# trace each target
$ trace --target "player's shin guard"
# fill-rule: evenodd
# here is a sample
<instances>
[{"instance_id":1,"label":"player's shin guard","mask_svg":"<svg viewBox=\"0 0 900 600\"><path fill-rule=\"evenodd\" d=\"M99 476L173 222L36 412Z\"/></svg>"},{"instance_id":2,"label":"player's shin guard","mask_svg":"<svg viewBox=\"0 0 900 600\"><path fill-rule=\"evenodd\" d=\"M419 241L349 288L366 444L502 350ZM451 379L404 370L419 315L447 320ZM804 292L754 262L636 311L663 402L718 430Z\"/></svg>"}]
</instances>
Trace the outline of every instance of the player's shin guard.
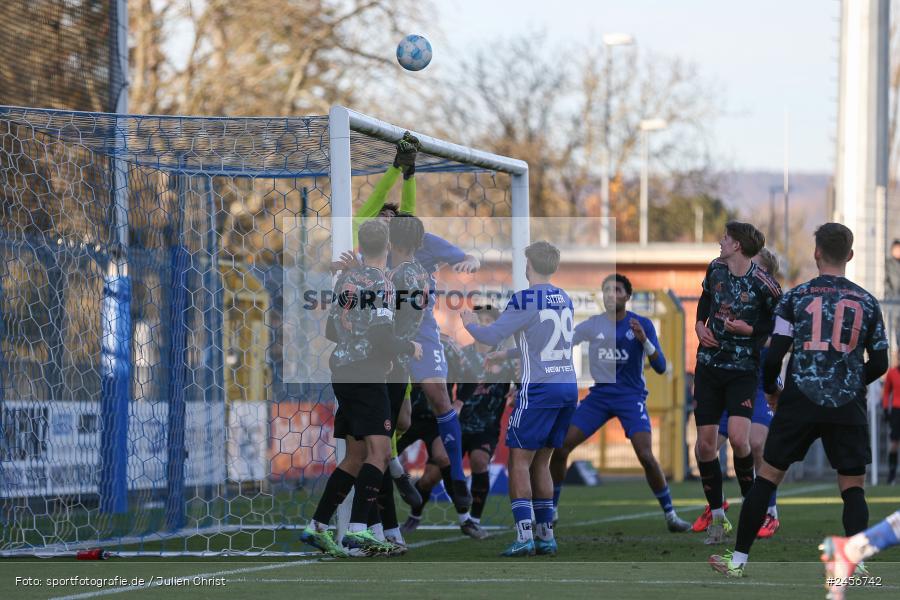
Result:
<instances>
[{"instance_id":1,"label":"player's shin guard","mask_svg":"<svg viewBox=\"0 0 900 600\"><path fill-rule=\"evenodd\" d=\"M851 536L866 530L868 526L869 512L863 488L859 487L851 487L840 493L844 503L843 516L843 523L846 536Z\"/></svg>"},{"instance_id":2,"label":"player's shin guard","mask_svg":"<svg viewBox=\"0 0 900 600\"><path fill-rule=\"evenodd\" d=\"M753 483L754 475L754 462L752 452L744 457L734 456L734 466L735 472L741 491L742 496L746 497Z\"/></svg>"},{"instance_id":3,"label":"player's shin guard","mask_svg":"<svg viewBox=\"0 0 900 600\"><path fill-rule=\"evenodd\" d=\"M336 468L329 477L326 484L325 489L320 499L313 517L316 522L324 524L329 523L338 507L344 500L354 486L356 478L339 468Z\"/></svg>"},{"instance_id":4,"label":"player's shin guard","mask_svg":"<svg viewBox=\"0 0 900 600\"><path fill-rule=\"evenodd\" d=\"M472 473L471 492L473 499L471 510L471 518L480 520L485 506L490 487L490 476L488 471L483 473Z\"/></svg>"},{"instance_id":5,"label":"player's shin guard","mask_svg":"<svg viewBox=\"0 0 900 600\"><path fill-rule=\"evenodd\" d=\"M361 468L354 487L355 493L351 510L350 524L355 526L368 524L369 516L374 509L384 475L381 470L369 463L365 463Z\"/></svg>"},{"instance_id":6,"label":"player's shin guard","mask_svg":"<svg viewBox=\"0 0 900 600\"><path fill-rule=\"evenodd\" d=\"M437 417L438 427L439 433L451 463L451 471L452 479L458 481L465 481L465 475L463 469L463 464L461 444L462 434L460 425L456 411L452 409L446 413Z\"/></svg>"},{"instance_id":7,"label":"player's shin guard","mask_svg":"<svg viewBox=\"0 0 900 600\"><path fill-rule=\"evenodd\" d=\"M717 458L710 461L698 461L698 467L700 472L703 489L709 505L712 510L721 509L723 502L723 497L722 490L723 484L721 466Z\"/></svg>"},{"instance_id":8,"label":"player's shin guard","mask_svg":"<svg viewBox=\"0 0 900 600\"><path fill-rule=\"evenodd\" d=\"M764 521L768 506L769 499L776 488L776 484L762 477L757 477L753 483L744 500L739 520L735 549L739 553L749 554L750 549Z\"/></svg>"}]
</instances>

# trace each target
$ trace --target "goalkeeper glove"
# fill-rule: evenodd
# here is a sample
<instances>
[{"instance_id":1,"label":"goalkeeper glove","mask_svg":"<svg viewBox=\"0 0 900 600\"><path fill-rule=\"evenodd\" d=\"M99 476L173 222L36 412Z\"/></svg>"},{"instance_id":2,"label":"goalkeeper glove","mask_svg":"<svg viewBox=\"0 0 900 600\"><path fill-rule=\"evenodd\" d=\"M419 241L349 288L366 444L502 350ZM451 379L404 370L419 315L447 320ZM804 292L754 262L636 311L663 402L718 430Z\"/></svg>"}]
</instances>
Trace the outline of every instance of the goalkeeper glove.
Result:
<instances>
[{"instance_id":1,"label":"goalkeeper glove","mask_svg":"<svg viewBox=\"0 0 900 600\"><path fill-rule=\"evenodd\" d=\"M403 169L404 179L410 178L414 173L417 153L420 145L418 139L407 131L397 144L397 152L392 166Z\"/></svg>"}]
</instances>

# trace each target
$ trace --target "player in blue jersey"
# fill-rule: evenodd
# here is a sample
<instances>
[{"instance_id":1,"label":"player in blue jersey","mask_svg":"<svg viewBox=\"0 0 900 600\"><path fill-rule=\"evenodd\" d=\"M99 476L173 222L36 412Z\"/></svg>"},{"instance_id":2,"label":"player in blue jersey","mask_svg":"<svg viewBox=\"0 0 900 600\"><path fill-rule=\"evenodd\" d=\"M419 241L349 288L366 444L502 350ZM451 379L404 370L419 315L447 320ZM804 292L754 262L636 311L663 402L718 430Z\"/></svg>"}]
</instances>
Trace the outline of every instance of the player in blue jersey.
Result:
<instances>
[{"instance_id":1,"label":"player in blue jersey","mask_svg":"<svg viewBox=\"0 0 900 600\"><path fill-rule=\"evenodd\" d=\"M859 576L853 581L858 565L863 561L890 547L900 545L900 509L875 526L851 537L842 537L834 536L826 538L820 547L822 552L821 559L826 564L826 587L829 591L828 600L844 600L846 587L853 584L864 586L867 581Z\"/></svg>"},{"instance_id":2,"label":"player in blue jersey","mask_svg":"<svg viewBox=\"0 0 900 600\"><path fill-rule=\"evenodd\" d=\"M774 416L774 410L768 405L762 387L761 375L753 406L753 412L751 416L750 439L751 452L753 456L755 469L760 469L764 445L771 422ZM766 518L758 534L760 538L771 538L780 527L780 522L778 515L776 493L773 492L769 505ZM779 266L777 257L767 248L762 248L752 260L774 278L778 278ZM695 521L693 525L693 532L705 532L712 519L711 511L708 504L706 509ZM728 439L728 425L729 413L725 411L720 422L717 449L721 449ZM760 363L765 362L768 340L766 346L760 350ZM723 509L727 511L728 503L723 501Z\"/></svg>"},{"instance_id":3,"label":"player in blue jersey","mask_svg":"<svg viewBox=\"0 0 900 600\"><path fill-rule=\"evenodd\" d=\"M525 248L526 274L530 287L514 294L498 320L487 326L480 325L477 316L471 311L461 312L463 325L476 341L495 347L508 337L514 337L522 362L521 384L507 432L509 487L513 515L517 531L517 539L504 551L503 556L526 556L536 554L556 554L557 546L553 533L553 483L550 471L550 459L554 449L562 446L577 400L577 383L572 357L572 344L574 330L572 302L566 292L550 283L550 278L558 269L560 258L559 250L546 241L538 241ZM532 507L534 511L534 529L532 529Z\"/></svg>"},{"instance_id":4,"label":"player in blue jersey","mask_svg":"<svg viewBox=\"0 0 900 600\"><path fill-rule=\"evenodd\" d=\"M871 462L867 408L866 387L885 373L888 367L888 343L881 308L874 296L845 277L846 264L852 257L853 233L840 223L826 223L815 231L815 258L819 275L791 290L778 303L771 344L763 369L763 383L768 399L777 406L764 449L763 462L742 505L734 551L708 557L711 568L729 577L743 577L751 547L764 520L769 499L783 479L791 464L803 460L812 444L819 439L832 466L835 470L843 504L843 523L846 537L852 536L867 530L869 512L863 487L867 465ZM779 389L776 380L787 352L791 354L783 391Z\"/></svg>"},{"instance_id":5,"label":"player in blue jersey","mask_svg":"<svg viewBox=\"0 0 900 600\"><path fill-rule=\"evenodd\" d=\"M592 317L575 327L573 344L585 342L589 343L590 368L595 384L576 410L562 447L554 451L551 463L554 487L554 509L558 506L561 488L565 477L570 453L614 416L618 418L644 470L648 484L661 505L669 531L682 532L690 529L690 523L679 518L674 508L665 476L652 451L651 425L646 409L647 388L644 376L645 356L655 372L665 373L666 361L658 341L652 321L627 310L626 305L632 294L632 285L626 276L617 273L607 276L602 283L603 302L607 312Z\"/></svg>"}]
</instances>

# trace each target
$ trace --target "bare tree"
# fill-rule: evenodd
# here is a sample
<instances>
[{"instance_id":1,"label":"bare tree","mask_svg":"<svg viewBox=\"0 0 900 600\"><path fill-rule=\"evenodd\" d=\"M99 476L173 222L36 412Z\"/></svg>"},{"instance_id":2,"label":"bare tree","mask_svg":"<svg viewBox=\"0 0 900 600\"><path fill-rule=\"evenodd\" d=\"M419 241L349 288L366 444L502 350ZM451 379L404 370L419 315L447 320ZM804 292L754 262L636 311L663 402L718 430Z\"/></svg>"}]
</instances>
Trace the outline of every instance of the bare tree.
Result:
<instances>
[{"instance_id":1,"label":"bare tree","mask_svg":"<svg viewBox=\"0 0 900 600\"><path fill-rule=\"evenodd\" d=\"M451 80L434 89L428 106L437 107L423 119L441 126L456 138L529 161L533 215L544 216L600 215L594 211L600 176L604 120L609 117L614 189L630 193L639 148L640 120L649 117L665 117L670 128L653 150L653 162L668 173L687 170L705 173L703 193L714 191L715 179L709 166L704 119L715 112L712 93L705 87L695 67L682 61L650 55L643 59L634 50L613 63L609 71L601 47L561 48L549 43L545 35L531 33L497 42L476 52L472 60L464 61ZM584 56L580 63L568 68L559 56ZM606 93L610 98L610 115L604 114ZM613 215L633 221L624 209ZM623 209L632 196L625 196L619 203Z\"/></svg>"},{"instance_id":2,"label":"bare tree","mask_svg":"<svg viewBox=\"0 0 900 600\"><path fill-rule=\"evenodd\" d=\"M131 102L132 112L227 115L276 115L325 114L332 103L365 103L368 91L358 81L376 82L392 61L384 46L391 47L407 24L416 23L422 4L411 0L244 0L240 3L227 0L130 0L130 26L133 33Z\"/></svg>"}]
</instances>

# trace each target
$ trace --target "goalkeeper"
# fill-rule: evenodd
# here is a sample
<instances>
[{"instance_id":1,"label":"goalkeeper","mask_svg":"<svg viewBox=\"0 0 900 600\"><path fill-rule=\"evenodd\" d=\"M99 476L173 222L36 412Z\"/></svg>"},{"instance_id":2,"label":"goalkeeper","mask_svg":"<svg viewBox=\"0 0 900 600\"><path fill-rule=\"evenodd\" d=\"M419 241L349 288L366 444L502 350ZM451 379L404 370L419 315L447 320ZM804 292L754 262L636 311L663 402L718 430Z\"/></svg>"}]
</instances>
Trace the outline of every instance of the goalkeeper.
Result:
<instances>
[{"instance_id":1,"label":"goalkeeper","mask_svg":"<svg viewBox=\"0 0 900 600\"><path fill-rule=\"evenodd\" d=\"M426 270L430 276L428 302L415 342L422 344L423 357L410 363L411 376L414 383L420 384L437 419L439 432L450 459L454 503L458 511L465 512L470 508L472 500L462 467L461 430L457 413L453 408L447 390L447 365L440 337L440 329L433 314L436 285L434 273L445 264L451 265L456 272L471 273L481 268L478 259L436 235L425 233L422 247L415 253L415 258ZM414 178L419 141L407 131L397 145L397 153L393 164L376 184L372 193L356 213L354 220L355 228L366 220L377 217L390 219L400 213L416 214L416 186ZM408 479L401 481L402 467L398 460L391 460L391 472L404 499L413 506L406 496ZM400 206L385 202L387 195L402 173L403 181ZM418 493L409 497L415 500Z\"/></svg>"}]
</instances>

